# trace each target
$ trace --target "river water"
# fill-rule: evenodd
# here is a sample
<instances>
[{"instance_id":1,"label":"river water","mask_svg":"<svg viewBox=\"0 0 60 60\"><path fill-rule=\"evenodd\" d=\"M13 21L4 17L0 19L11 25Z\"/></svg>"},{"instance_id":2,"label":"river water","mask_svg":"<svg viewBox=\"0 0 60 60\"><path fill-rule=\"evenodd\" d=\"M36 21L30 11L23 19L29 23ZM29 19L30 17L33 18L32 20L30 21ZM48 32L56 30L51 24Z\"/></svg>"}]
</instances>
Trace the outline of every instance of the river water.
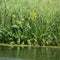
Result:
<instances>
[{"instance_id":1,"label":"river water","mask_svg":"<svg viewBox=\"0 0 60 60\"><path fill-rule=\"evenodd\" d=\"M36 47L10 47L0 46L0 60L60 60L60 48L50 48Z\"/></svg>"}]
</instances>

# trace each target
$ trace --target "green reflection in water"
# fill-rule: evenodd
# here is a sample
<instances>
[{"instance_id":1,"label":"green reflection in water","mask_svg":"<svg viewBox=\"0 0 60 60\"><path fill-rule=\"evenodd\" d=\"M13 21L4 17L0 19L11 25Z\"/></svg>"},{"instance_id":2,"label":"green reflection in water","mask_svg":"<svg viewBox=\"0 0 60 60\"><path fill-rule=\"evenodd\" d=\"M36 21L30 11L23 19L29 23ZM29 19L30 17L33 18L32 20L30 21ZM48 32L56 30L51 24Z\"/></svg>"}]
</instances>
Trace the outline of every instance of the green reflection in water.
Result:
<instances>
[{"instance_id":1,"label":"green reflection in water","mask_svg":"<svg viewBox=\"0 0 60 60\"><path fill-rule=\"evenodd\" d=\"M4 47L0 46L0 60L2 59L5 60L9 60L5 58L9 58L11 60L60 60L60 49L58 48L44 48L40 47L42 48L39 48L35 47L37 48L33 47Z\"/></svg>"}]
</instances>

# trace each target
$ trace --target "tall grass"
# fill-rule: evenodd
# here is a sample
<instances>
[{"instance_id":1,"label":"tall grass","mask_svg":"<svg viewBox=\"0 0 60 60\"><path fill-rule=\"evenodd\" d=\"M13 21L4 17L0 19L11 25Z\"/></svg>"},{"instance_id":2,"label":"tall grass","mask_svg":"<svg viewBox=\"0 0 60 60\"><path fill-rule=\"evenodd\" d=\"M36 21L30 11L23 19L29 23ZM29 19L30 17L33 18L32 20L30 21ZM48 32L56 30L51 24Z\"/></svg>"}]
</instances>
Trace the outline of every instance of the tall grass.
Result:
<instances>
[{"instance_id":1,"label":"tall grass","mask_svg":"<svg viewBox=\"0 0 60 60\"><path fill-rule=\"evenodd\" d=\"M60 2L59 4L60 0L0 0L0 42L3 43L12 43L23 44L38 45L60 45Z\"/></svg>"}]
</instances>

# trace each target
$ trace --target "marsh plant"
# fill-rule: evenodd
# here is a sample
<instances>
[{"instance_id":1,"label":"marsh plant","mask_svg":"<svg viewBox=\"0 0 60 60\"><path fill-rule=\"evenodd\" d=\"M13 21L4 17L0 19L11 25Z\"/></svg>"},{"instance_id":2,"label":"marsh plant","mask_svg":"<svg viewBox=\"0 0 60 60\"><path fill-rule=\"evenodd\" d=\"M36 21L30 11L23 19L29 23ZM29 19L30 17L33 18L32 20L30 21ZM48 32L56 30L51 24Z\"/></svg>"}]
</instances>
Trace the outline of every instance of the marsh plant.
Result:
<instances>
[{"instance_id":1,"label":"marsh plant","mask_svg":"<svg viewBox=\"0 0 60 60\"><path fill-rule=\"evenodd\" d=\"M60 2L59 4L60 0L0 0L0 43L4 43L15 44L20 44L25 45L23 44L32 45L43 45L41 46L50 45L60 45Z\"/></svg>"}]
</instances>

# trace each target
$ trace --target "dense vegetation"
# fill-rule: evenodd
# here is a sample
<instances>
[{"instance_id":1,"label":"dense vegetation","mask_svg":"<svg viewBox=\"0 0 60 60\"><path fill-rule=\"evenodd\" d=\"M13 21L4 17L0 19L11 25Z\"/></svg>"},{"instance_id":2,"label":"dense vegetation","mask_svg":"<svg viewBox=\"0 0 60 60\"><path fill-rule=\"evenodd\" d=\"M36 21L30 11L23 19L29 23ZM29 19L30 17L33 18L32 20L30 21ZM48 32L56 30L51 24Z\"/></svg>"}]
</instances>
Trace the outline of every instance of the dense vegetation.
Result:
<instances>
[{"instance_id":1,"label":"dense vegetation","mask_svg":"<svg viewBox=\"0 0 60 60\"><path fill-rule=\"evenodd\" d=\"M43 46L48 45L60 45L60 0L0 0L0 43L4 43L15 44L21 44L36 45L43 45L41 46L45 45Z\"/></svg>"}]
</instances>

